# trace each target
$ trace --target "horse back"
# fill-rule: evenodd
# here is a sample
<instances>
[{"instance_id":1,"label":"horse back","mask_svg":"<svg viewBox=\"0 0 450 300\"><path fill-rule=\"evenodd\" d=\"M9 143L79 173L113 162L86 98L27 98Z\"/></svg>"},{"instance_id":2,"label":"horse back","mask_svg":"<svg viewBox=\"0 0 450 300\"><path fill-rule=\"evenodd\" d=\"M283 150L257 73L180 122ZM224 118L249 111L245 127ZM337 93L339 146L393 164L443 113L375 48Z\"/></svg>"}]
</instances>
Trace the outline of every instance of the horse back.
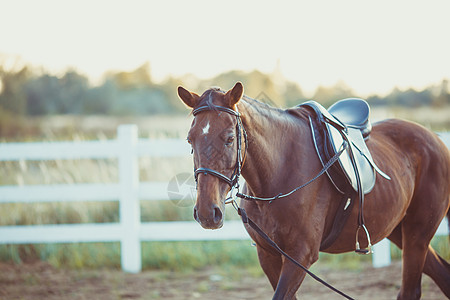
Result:
<instances>
[{"instance_id":1,"label":"horse back","mask_svg":"<svg viewBox=\"0 0 450 300\"><path fill-rule=\"evenodd\" d=\"M418 124L409 121L396 119L391 119L375 123L367 144L374 156L382 160L400 160L411 165L416 167L416 171L420 173L418 169L424 170L425 167L432 167L437 171L441 171L440 176L450 180L449 168L450 166L450 157L449 150L437 134Z\"/></svg>"}]
</instances>

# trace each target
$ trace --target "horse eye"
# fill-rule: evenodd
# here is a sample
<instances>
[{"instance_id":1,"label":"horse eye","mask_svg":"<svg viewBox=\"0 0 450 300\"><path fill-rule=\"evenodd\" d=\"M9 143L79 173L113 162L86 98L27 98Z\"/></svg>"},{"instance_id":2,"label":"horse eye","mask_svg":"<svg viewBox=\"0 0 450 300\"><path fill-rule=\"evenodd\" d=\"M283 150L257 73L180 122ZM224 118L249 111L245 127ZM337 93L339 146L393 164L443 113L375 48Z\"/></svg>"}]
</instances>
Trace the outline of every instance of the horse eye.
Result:
<instances>
[{"instance_id":1,"label":"horse eye","mask_svg":"<svg viewBox=\"0 0 450 300\"><path fill-rule=\"evenodd\" d=\"M191 141L188 137L186 140L188 143L189 144L191 144Z\"/></svg>"},{"instance_id":2,"label":"horse eye","mask_svg":"<svg viewBox=\"0 0 450 300\"><path fill-rule=\"evenodd\" d=\"M234 137L232 136L228 138L225 144L226 146L230 146L233 142L234 141Z\"/></svg>"}]
</instances>

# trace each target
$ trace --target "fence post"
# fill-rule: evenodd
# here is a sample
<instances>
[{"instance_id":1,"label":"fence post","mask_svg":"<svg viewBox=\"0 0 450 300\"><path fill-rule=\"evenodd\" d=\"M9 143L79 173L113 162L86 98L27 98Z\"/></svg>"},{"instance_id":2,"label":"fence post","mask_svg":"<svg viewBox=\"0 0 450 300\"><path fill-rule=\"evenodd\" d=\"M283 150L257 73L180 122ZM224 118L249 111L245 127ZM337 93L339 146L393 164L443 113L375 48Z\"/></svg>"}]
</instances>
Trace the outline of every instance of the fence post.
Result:
<instances>
[{"instance_id":1,"label":"fence post","mask_svg":"<svg viewBox=\"0 0 450 300\"><path fill-rule=\"evenodd\" d=\"M121 263L123 271L132 273L136 273L140 272L142 268L141 261L140 228L140 202L138 197L139 181L139 174L137 152L138 130L136 125L119 125L118 130L119 158L118 157L119 168L120 200L119 204L120 222L122 228L121 251Z\"/></svg>"},{"instance_id":2,"label":"fence post","mask_svg":"<svg viewBox=\"0 0 450 300\"><path fill-rule=\"evenodd\" d=\"M374 268L379 268L383 267L388 266L391 264L390 243L390 241L386 238L385 238L373 246L373 251L372 264Z\"/></svg>"}]
</instances>

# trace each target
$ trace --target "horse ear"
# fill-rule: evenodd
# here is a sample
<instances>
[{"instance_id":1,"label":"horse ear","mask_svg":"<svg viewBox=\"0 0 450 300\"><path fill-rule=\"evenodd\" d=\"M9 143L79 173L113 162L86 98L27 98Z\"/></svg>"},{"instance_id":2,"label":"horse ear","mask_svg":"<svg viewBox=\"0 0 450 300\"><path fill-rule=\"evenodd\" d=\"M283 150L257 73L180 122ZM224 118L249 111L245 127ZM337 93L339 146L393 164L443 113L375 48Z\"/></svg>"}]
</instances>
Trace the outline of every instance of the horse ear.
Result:
<instances>
[{"instance_id":1,"label":"horse ear","mask_svg":"<svg viewBox=\"0 0 450 300\"><path fill-rule=\"evenodd\" d=\"M226 94L229 98L229 103L232 108L241 98L243 94L243 86L241 82L237 82L232 89L227 92Z\"/></svg>"},{"instance_id":2,"label":"horse ear","mask_svg":"<svg viewBox=\"0 0 450 300\"><path fill-rule=\"evenodd\" d=\"M179 86L178 89L178 95L181 100L189 107L193 108L195 107L197 103L199 98L200 98L197 94L193 93L190 92L181 86Z\"/></svg>"}]
</instances>

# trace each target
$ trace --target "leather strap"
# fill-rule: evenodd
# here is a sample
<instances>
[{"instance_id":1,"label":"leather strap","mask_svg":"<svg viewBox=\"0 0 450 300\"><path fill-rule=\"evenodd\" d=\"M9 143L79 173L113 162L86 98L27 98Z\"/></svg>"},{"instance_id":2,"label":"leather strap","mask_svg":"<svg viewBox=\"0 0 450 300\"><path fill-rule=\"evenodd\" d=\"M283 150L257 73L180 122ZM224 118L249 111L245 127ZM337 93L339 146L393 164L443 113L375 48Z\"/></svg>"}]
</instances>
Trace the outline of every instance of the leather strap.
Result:
<instances>
[{"instance_id":1,"label":"leather strap","mask_svg":"<svg viewBox=\"0 0 450 300\"><path fill-rule=\"evenodd\" d=\"M193 110L192 114L195 116L199 113L205 111L212 111L216 110L225 112L235 116L240 116L240 113L237 112L231 109L221 106L201 106Z\"/></svg>"},{"instance_id":2,"label":"leather strap","mask_svg":"<svg viewBox=\"0 0 450 300\"><path fill-rule=\"evenodd\" d=\"M214 170L207 168L199 168L194 171L194 172L196 183L198 180L198 176L199 174L203 174L205 175L210 174L215 176L224 181L229 185L232 187L234 184L235 180L235 176L232 178L231 179L224 175Z\"/></svg>"}]
</instances>

